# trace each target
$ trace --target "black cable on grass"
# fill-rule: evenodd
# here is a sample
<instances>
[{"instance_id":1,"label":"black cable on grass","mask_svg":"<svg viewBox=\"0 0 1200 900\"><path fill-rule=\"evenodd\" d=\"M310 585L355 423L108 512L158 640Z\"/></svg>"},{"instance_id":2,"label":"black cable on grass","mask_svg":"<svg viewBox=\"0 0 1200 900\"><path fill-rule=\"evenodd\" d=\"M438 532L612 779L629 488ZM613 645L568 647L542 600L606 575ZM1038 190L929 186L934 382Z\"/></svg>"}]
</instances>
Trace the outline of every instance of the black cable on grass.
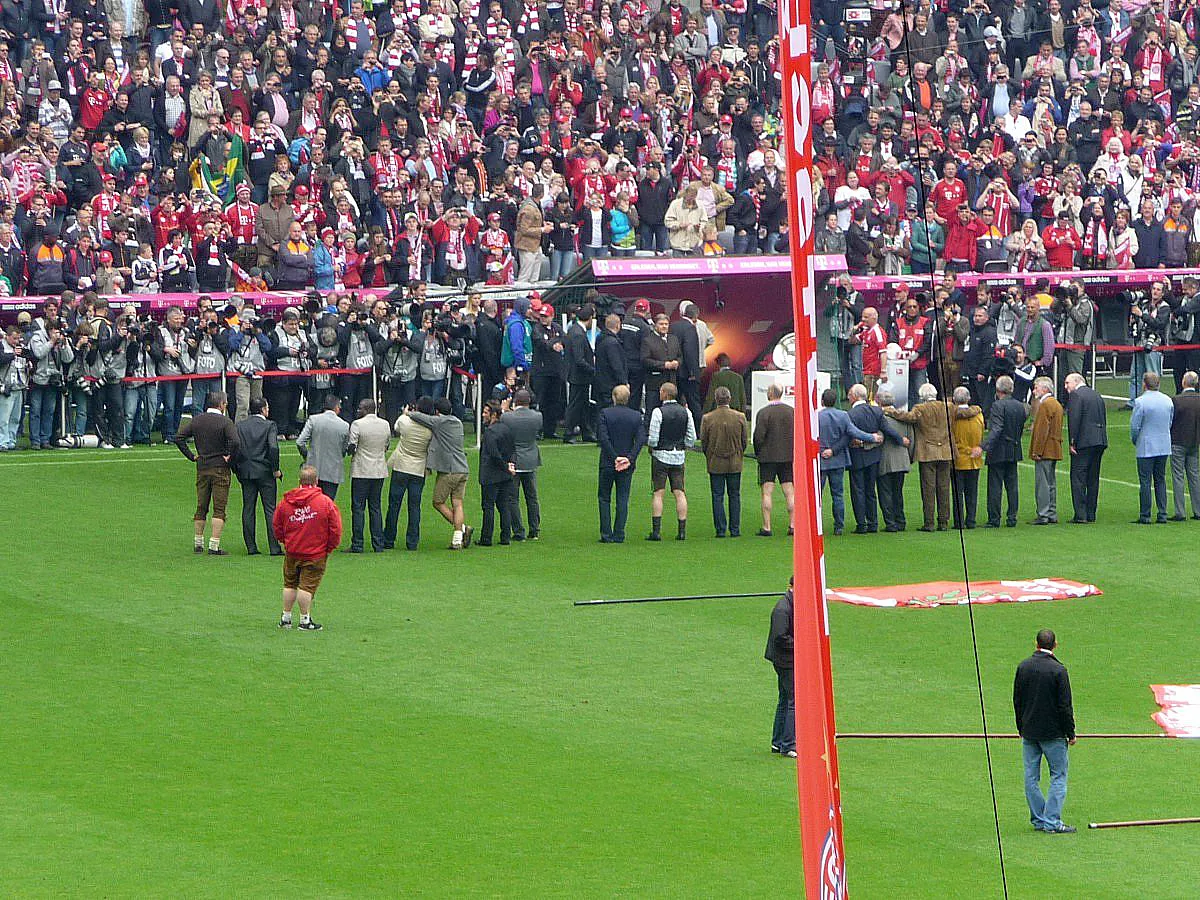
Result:
<instances>
[{"instance_id":1,"label":"black cable on grass","mask_svg":"<svg viewBox=\"0 0 1200 900\"><path fill-rule=\"evenodd\" d=\"M988 726L987 711L982 680L980 657L972 603L968 602L967 606L988 777L1003 897L1008 900L1005 860ZM951 420L953 385L947 390L948 370L943 341L939 340L940 326L935 305L935 317L932 323L932 342L931 352L940 377L947 416L947 436L953 453L955 446ZM934 302L936 287L934 259L929 239L925 186L922 177L922 156L919 147L917 153L918 170L914 182L918 195L918 217L925 229L926 258L930 290L930 302ZM917 97L914 66L910 47L908 21L902 10L900 16L903 27L903 45L909 71L908 75L910 95ZM956 516L965 588L970 597L970 580L968 556L965 541L965 507L962 516ZM958 495L958 472L951 464L952 491L951 512L955 510L955 501ZM906 105L901 97L902 110Z\"/></svg>"}]
</instances>

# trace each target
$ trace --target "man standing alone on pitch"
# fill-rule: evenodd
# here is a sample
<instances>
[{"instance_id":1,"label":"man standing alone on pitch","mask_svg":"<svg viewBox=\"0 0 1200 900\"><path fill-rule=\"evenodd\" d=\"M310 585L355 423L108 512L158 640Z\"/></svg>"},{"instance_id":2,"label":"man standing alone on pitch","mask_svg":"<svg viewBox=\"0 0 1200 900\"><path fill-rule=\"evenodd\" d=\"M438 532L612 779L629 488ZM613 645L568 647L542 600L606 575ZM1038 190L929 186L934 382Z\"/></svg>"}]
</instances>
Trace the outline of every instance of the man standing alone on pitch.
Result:
<instances>
[{"instance_id":1,"label":"man standing alone on pitch","mask_svg":"<svg viewBox=\"0 0 1200 900\"><path fill-rule=\"evenodd\" d=\"M775 605L771 615L769 636L764 657L773 664L777 675L778 695L771 740L771 752L795 758L795 717L793 635L793 581L789 578L789 588Z\"/></svg>"},{"instance_id":2,"label":"man standing alone on pitch","mask_svg":"<svg viewBox=\"0 0 1200 900\"><path fill-rule=\"evenodd\" d=\"M360 401L358 408L358 418L349 426L347 451L352 457L350 470L352 494L352 539L347 552L362 553L364 548L365 519L369 513L371 542L373 552L382 552L385 543L382 504L382 490L388 472L387 453L392 432L387 422L376 414L376 402L369 397Z\"/></svg>"},{"instance_id":3,"label":"man standing alone on pitch","mask_svg":"<svg viewBox=\"0 0 1200 900\"><path fill-rule=\"evenodd\" d=\"M1016 671L1013 690L1013 700L1017 729L1022 739L1026 796L1030 810L1030 820L1035 830L1053 834L1075 833L1076 829L1062 822L1061 813L1067 791L1068 749L1076 740L1070 681L1065 666L1055 657L1056 637L1053 631L1043 628L1036 636L1037 648L1033 655L1020 663ZM1041 759L1045 756L1050 772L1049 792L1044 796L1040 788Z\"/></svg>"},{"instance_id":4,"label":"man standing alone on pitch","mask_svg":"<svg viewBox=\"0 0 1200 900\"><path fill-rule=\"evenodd\" d=\"M258 555L256 532L256 507L261 499L265 519L269 550L272 556L282 555L282 551L274 534L272 523L277 500L276 480L281 478L277 425L269 419L270 409L265 398L252 398L249 402L249 416L236 426L239 443L237 458L236 474L241 485L243 498L242 519L243 538L248 555Z\"/></svg>"},{"instance_id":5,"label":"man standing alone on pitch","mask_svg":"<svg viewBox=\"0 0 1200 900\"><path fill-rule=\"evenodd\" d=\"M339 545L342 535L342 523L339 509L329 497L319 489L316 468L306 464L301 467L299 474L299 487L287 492L276 510L273 522L275 533L285 548L283 573L282 608L279 628L291 629L293 608L298 602L301 615L300 630L317 631L323 627L312 620L311 614L314 595L325 573L328 555Z\"/></svg>"},{"instance_id":6,"label":"man standing alone on pitch","mask_svg":"<svg viewBox=\"0 0 1200 900\"><path fill-rule=\"evenodd\" d=\"M196 487L197 506L194 518L194 553L204 553L204 531L210 503L212 508L212 526L207 553L216 556L227 556L228 552L220 548L220 538L225 522L226 508L231 480L230 462L239 447L238 435L234 423L226 416L227 396L222 390L208 393L206 411L185 422L176 435L175 442L182 454L197 465ZM196 452L192 452L188 445L189 439L194 439Z\"/></svg>"}]
</instances>

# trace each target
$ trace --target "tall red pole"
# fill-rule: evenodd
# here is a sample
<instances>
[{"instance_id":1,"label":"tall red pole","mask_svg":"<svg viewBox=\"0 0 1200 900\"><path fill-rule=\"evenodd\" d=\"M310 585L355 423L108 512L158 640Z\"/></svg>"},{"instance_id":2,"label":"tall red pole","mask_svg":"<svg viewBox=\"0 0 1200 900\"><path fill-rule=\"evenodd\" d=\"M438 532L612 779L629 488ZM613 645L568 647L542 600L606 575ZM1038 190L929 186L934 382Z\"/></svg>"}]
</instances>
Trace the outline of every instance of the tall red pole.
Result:
<instances>
[{"instance_id":1,"label":"tall red pole","mask_svg":"<svg viewBox=\"0 0 1200 900\"><path fill-rule=\"evenodd\" d=\"M796 430L794 446L795 495L794 580L794 657L798 793L805 890L807 900L840 900L847 896L838 767L821 524L817 411L817 348L813 250L814 208L811 175L813 157L811 123L811 5L809 0L779 0L784 137L788 176L787 193L796 347Z\"/></svg>"}]
</instances>

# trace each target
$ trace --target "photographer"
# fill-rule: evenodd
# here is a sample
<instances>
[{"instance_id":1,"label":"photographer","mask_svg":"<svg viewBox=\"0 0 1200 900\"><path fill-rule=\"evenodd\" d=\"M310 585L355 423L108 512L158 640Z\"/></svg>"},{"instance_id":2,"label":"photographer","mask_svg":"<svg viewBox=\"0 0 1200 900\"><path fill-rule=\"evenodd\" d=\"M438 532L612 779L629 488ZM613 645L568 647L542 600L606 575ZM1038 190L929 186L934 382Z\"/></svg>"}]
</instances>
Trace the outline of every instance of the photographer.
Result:
<instances>
[{"instance_id":1,"label":"photographer","mask_svg":"<svg viewBox=\"0 0 1200 900\"><path fill-rule=\"evenodd\" d=\"M420 395L436 399L446 396L448 376L450 368L448 357L448 335L445 329L447 323L439 318L436 322L433 310L424 310L422 317L422 329L423 335L420 341L420 357L418 365Z\"/></svg>"},{"instance_id":2,"label":"photographer","mask_svg":"<svg viewBox=\"0 0 1200 900\"><path fill-rule=\"evenodd\" d=\"M1129 343L1139 348L1133 353L1130 371L1128 408L1132 408L1142 387L1142 377L1147 371L1161 375L1162 367L1162 353L1160 349L1165 339L1171 316L1171 308L1167 296L1167 282L1163 281L1152 284L1149 298L1142 292L1133 293L1128 320Z\"/></svg>"},{"instance_id":3,"label":"photographer","mask_svg":"<svg viewBox=\"0 0 1200 900\"><path fill-rule=\"evenodd\" d=\"M1059 286L1055 291L1054 298L1050 308L1051 313L1057 320L1056 339L1059 344L1092 346L1095 340L1095 307L1085 292L1080 281ZM1084 373L1089 350L1068 349L1059 352L1060 378L1072 373Z\"/></svg>"},{"instance_id":4,"label":"photographer","mask_svg":"<svg viewBox=\"0 0 1200 900\"><path fill-rule=\"evenodd\" d=\"M202 378L198 376L207 375L222 375L226 368L226 360L218 341L221 328L215 310L210 308L203 311L193 333L189 334L187 341L188 352L194 361L193 373L197 376L192 382L192 414L205 410L207 394L212 391L221 389L221 377Z\"/></svg>"},{"instance_id":5,"label":"photographer","mask_svg":"<svg viewBox=\"0 0 1200 900\"><path fill-rule=\"evenodd\" d=\"M151 320L139 321L135 315L123 313L117 324L117 336L123 339L124 377L135 380L126 383L124 391L124 411L125 415L124 432L119 445L123 447L133 444L150 444L152 429L158 404L158 392L156 383L150 380L157 375L157 368L151 352L156 339L157 326Z\"/></svg>"},{"instance_id":6,"label":"photographer","mask_svg":"<svg viewBox=\"0 0 1200 900\"><path fill-rule=\"evenodd\" d=\"M5 332L4 340L0 344L0 451L16 450L16 440L19 435L25 395L30 383L30 352L25 349L20 329L14 325L9 325Z\"/></svg>"},{"instance_id":7,"label":"photographer","mask_svg":"<svg viewBox=\"0 0 1200 900\"><path fill-rule=\"evenodd\" d=\"M183 310L177 306L172 306L167 311L164 324L160 326L151 326L149 332L153 339L150 351L159 376L176 376L174 380L158 382L158 397L163 409L162 435L164 443L173 442L181 420L189 380L177 377L193 372L194 365L189 346L190 333L186 326Z\"/></svg>"},{"instance_id":8,"label":"photographer","mask_svg":"<svg viewBox=\"0 0 1200 900\"><path fill-rule=\"evenodd\" d=\"M861 320L865 305L862 295L854 289L848 273L843 273L839 278L832 297L825 309L825 316L830 319L829 333L837 349L843 394L852 386L862 381L862 345L854 340L857 325Z\"/></svg>"},{"instance_id":9,"label":"photographer","mask_svg":"<svg viewBox=\"0 0 1200 900\"><path fill-rule=\"evenodd\" d=\"M73 405L75 410L73 419L68 415L69 423L72 427L71 434L78 439L86 434L89 421L89 412L97 384L87 360L92 351L94 335L92 326L86 321L80 321L70 338L74 359L66 373L66 382L69 392L68 402Z\"/></svg>"},{"instance_id":10,"label":"photographer","mask_svg":"<svg viewBox=\"0 0 1200 900\"><path fill-rule=\"evenodd\" d=\"M87 360L90 375L95 379L95 392L92 396L89 416L95 425L104 450L118 446L126 447L123 379L126 369L126 350L128 342L128 332L124 325L113 326L108 319L110 313L108 302L102 298L97 300L94 309L94 318L90 323L95 336Z\"/></svg>"},{"instance_id":11,"label":"photographer","mask_svg":"<svg viewBox=\"0 0 1200 900\"><path fill-rule=\"evenodd\" d=\"M69 338L64 333L60 322L54 320L45 322L45 330L36 329L31 332L29 349L33 360L33 370L29 395L29 428L31 450L50 449L55 420L55 413L65 381L66 369L74 359L74 353Z\"/></svg>"},{"instance_id":12,"label":"photographer","mask_svg":"<svg viewBox=\"0 0 1200 900\"><path fill-rule=\"evenodd\" d=\"M236 407L235 420L239 422L248 417L250 400L263 397L263 379L261 373L266 369L266 357L271 348L271 342L256 325L256 310L248 306L242 309L240 318L227 307L227 327L219 336L219 345L228 361L229 367L236 375L234 386Z\"/></svg>"},{"instance_id":13,"label":"photographer","mask_svg":"<svg viewBox=\"0 0 1200 900\"><path fill-rule=\"evenodd\" d=\"M391 326L387 335L377 346L378 354L377 369L382 386L386 420L395 421L409 405L415 402L417 394L417 378L420 355L424 341L422 333L411 330L407 312L405 309Z\"/></svg>"},{"instance_id":14,"label":"photographer","mask_svg":"<svg viewBox=\"0 0 1200 900\"><path fill-rule=\"evenodd\" d=\"M381 340L378 329L369 319L366 307L356 302L351 308L338 334L341 351L341 365L348 369L368 370L361 374L339 376L338 386L342 402L343 417L352 422L359 403L364 399L373 398L373 379L372 374L375 362L375 349Z\"/></svg>"},{"instance_id":15,"label":"photographer","mask_svg":"<svg viewBox=\"0 0 1200 900\"><path fill-rule=\"evenodd\" d=\"M270 369L297 374L270 378L264 385L264 392L268 395L270 419L276 424L279 434L290 441L299 434L301 426L298 420L299 403L306 379L303 374L312 368L313 347L309 337L300 330L300 315L295 309L289 308L284 312L281 323L267 330L265 320L261 325L270 338L271 347L267 354Z\"/></svg>"}]
</instances>

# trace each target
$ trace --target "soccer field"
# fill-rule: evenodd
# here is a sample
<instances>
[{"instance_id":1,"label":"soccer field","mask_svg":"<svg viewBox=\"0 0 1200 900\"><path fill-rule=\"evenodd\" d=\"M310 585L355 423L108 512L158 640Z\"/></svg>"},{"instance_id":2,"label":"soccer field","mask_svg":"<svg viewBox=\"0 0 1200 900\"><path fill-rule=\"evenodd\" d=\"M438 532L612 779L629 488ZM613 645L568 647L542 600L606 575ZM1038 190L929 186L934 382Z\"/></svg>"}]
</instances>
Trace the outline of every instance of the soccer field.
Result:
<instances>
[{"instance_id":1,"label":"soccer field","mask_svg":"<svg viewBox=\"0 0 1200 900\"><path fill-rule=\"evenodd\" d=\"M427 505L420 551L333 557L314 610L324 632L278 631L279 559L243 556L235 488L223 559L191 554L192 466L172 448L4 454L0 469L6 489L4 753L0 755L0 886L9 897L311 896L698 897L797 896L801 890L794 764L768 752L775 675L763 656L771 598L573 609L572 599L774 590L786 584L791 552L778 509L775 539L760 539L752 460L743 484L743 538L714 541L702 456L689 456L690 539L646 544L648 465L639 466L626 545L596 543L594 446L552 446L541 474L544 537L539 543L448 552L448 529ZM1111 411L1098 526L1031 528L1033 469L1022 468L1022 528L967 532L967 555L973 579L1054 575L1098 584L1102 598L974 609L991 729L1012 732L1011 675L1041 626L1055 629L1072 678L1080 731L1156 732L1150 683L1200 683L1194 565L1200 522L1135 528L1137 488L1125 414ZM1182 740L1080 742L1073 750L1065 819L1081 833L1054 838L1029 829L1016 742L992 743L1009 897L1194 898L1200 866L1200 825L1087 832L1087 821L1200 815L1199 746ZM839 746L851 896L921 898L1002 896L983 742L844 742ZM885 610L835 606L831 610L838 725L842 731L980 730L967 609ZM909 481L909 532L827 539L830 584L869 585L962 577L958 533L921 534L915 473ZM1059 518L1070 518L1066 466L1060 468ZM285 483L295 484L296 450L284 445ZM468 488L468 520L478 524L478 485ZM349 487L340 498L349 531Z\"/></svg>"}]
</instances>

